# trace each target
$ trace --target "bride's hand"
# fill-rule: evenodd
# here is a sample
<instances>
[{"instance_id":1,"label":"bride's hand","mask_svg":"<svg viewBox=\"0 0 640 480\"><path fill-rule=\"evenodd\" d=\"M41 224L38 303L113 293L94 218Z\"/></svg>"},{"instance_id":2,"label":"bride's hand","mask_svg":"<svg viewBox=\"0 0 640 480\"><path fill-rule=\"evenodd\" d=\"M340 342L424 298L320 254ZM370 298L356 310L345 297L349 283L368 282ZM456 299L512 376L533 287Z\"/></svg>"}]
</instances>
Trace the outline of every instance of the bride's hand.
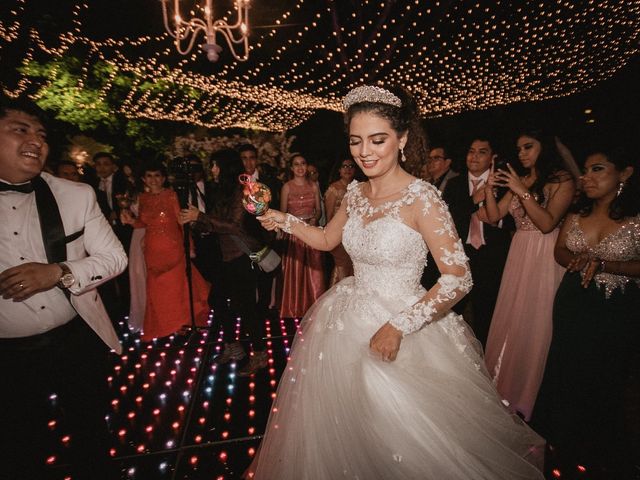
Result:
<instances>
[{"instance_id":1,"label":"bride's hand","mask_svg":"<svg viewBox=\"0 0 640 480\"><path fill-rule=\"evenodd\" d=\"M402 332L394 327L390 323L385 323L372 337L370 341L370 349L375 353L381 355L383 361L393 361L396 359L400 346L402 338Z\"/></svg>"},{"instance_id":2,"label":"bride's hand","mask_svg":"<svg viewBox=\"0 0 640 480\"><path fill-rule=\"evenodd\" d=\"M274 209L269 209L264 215L256 217L260 222L263 228L270 231L275 230L281 227L281 225L285 223L286 219L286 214Z\"/></svg>"}]
</instances>

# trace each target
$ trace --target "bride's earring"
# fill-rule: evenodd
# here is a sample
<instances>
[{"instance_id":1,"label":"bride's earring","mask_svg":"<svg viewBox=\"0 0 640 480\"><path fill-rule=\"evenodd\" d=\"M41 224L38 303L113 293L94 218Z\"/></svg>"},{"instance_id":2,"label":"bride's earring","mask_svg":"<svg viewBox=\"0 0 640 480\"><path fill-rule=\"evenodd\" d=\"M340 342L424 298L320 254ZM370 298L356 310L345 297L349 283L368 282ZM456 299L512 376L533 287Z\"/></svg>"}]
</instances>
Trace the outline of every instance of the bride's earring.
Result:
<instances>
[{"instance_id":1,"label":"bride's earring","mask_svg":"<svg viewBox=\"0 0 640 480\"><path fill-rule=\"evenodd\" d=\"M623 181L621 181L617 190L616 197L619 197L622 192L624 188L625 184Z\"/></svg>"},{"instance_id":2,"label":"bride's earring","mask_svg":"<svg viewBox=\"0 0 640 480\"><path fill-rule=\"evenodd\" d=\"M400 154L401 162L406 162L406 158L403 147L401 147L400 150Z\"/></svg>"}]
</instances>

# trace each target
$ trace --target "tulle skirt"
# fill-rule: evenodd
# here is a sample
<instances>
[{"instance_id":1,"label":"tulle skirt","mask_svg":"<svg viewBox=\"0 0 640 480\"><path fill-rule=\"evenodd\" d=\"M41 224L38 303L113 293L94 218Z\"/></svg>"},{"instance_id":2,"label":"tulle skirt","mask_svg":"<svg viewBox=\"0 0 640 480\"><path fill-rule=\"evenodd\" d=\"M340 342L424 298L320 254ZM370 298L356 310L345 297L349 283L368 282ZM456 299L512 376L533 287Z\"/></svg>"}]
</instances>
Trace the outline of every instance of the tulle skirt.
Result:
<instances>
[{"instance_id":1,"label":"tulle skirt","mask_svg":"<svg viewBox=\"0 0 640 480\"><path fill-rule=\"evenodd\" d=\"M477 342L460 316L450 313L419 331L404 338L396 361L388 363L370 353L369 342L372 335L390 318L419 299L419 295L387 297L356 287L354 277L349 277L330 289L309 311L294 342L290 360L283 374L259 454L247 474L261 480L408 479L487 479L543 479L539 469L544 441L518 418L508 412L502 403L484 367Z\"/></svg>"},{"instance_id":2,"label":"tulle skirt","mask_svg":"<svg viewBox=\"0 0 640 480\"><path fill-rule=\"evenodd\" d=\"M539 231L518 231L513 238L506 263L488 337L486 352L486 365L492 375L502 398L509 402L511 410L522 413L527 421L530 419L543 375L552 335L552 315L554 298L565 269L555 262L554 251L558 229L545 235Z\"/></svg>"}]
</instances>

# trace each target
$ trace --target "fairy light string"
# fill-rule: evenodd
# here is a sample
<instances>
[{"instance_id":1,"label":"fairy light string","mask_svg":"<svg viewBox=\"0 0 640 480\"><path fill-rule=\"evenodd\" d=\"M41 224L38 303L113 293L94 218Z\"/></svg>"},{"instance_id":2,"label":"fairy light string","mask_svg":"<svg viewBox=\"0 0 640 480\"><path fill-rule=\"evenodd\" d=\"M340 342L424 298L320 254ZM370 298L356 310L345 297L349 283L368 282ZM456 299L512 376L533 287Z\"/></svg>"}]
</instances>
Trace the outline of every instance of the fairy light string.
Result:
<instances>
[{"instance_id":1,"label":"fairy light string","mask_svg":"<svg viewBox=\"0 0 640 480\"><path fill-rule=\"evenodd\" d=\"M29 21L30 0L16 0L7 17L0 21L0 56L27 36L22 65L47 62L84 52L77 88L81 90L93 80L93 66L100 61L109 68L95 102L106 102L111 92L123 91L122 76L129 80L119 105L112 105L110 113L132 118L177 121L205 127L228 128L236 127L275 131L290 129L309 118L318 109L341 111L340 99L352 88L363 83L381 81L387 85L402 84L415 94L421 113L426 117L452 114L518 102L536 101L575 94L615 75L638 51L640 26L640 1L544 0L515 4L501 0L488 4L477 1L362 1L359 6L337 1L323 3L300 0L272 21L273 28L253 30L249 62L227 62L203 72L200 51L178 60L171 41L158 25L157 35L94 39L86 32L92 7L80 1L71 8L69 31L61 31L54 42ZM52 79L35 78L23 72L13 84L1 84L5 94L15 96L51 88L59 71L51 70ZM251 24L260 25L260 18L252 18ZM91 102L78 108L92 108Z\"/></svg>"}]
</instances>

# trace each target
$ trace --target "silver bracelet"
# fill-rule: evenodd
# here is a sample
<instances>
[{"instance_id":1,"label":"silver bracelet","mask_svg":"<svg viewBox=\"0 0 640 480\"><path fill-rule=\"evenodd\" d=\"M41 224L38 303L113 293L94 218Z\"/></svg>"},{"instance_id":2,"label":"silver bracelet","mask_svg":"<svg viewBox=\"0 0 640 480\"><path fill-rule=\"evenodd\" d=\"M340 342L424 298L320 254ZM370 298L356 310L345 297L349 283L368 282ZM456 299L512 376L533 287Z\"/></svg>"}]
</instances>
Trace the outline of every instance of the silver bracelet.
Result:
<instances>
[{"instance_id":1,"label":"silver bracelet","mask_svg":"<svg viewBox=\"0 0 640 480\"><path fill-rule=\"evenodd\" d=\"M531 199L532 197L531 193L528 191L524 193L520 196L520 198L523 202L524 201Z\"/></svg>"}]
</instances>

